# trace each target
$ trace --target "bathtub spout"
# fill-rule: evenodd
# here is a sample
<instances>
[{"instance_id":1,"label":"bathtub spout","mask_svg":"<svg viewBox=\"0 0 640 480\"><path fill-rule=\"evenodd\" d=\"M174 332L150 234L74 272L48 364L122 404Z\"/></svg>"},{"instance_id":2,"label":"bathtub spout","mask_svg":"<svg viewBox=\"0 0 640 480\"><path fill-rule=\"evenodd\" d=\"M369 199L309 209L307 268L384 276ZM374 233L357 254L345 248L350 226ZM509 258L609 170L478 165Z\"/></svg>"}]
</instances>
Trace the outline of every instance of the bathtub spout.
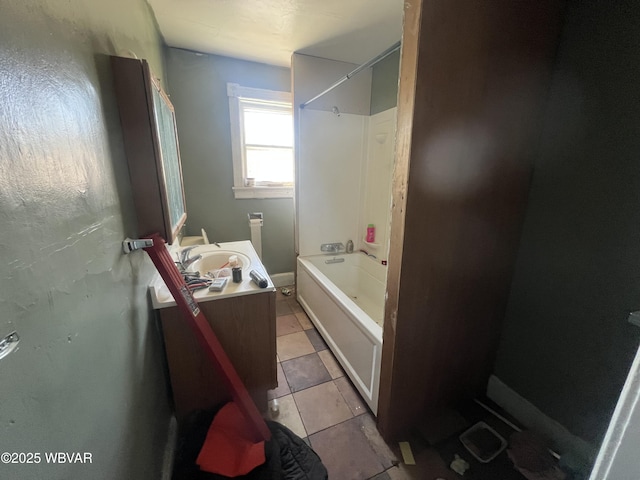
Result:
<instances>
[{"instance_id":1,"label":"bathtub spout","mask_svg":"<svg viewBox=\"0 0 640 480\"><path fill-rule=\"evenodd\" d=\"M325 264L330 264L341 263L345 261L345 259L343 258L333 257L335 258L325 260Z\"/></svg>"}]
</instances>

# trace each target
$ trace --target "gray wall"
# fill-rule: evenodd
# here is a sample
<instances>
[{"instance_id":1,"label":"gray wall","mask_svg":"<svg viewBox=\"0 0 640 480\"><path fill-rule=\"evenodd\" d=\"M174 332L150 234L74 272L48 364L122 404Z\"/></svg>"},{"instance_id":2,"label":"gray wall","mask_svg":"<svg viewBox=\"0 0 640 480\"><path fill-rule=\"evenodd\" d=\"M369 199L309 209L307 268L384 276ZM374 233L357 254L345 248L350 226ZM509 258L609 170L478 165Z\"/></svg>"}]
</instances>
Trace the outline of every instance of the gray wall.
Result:
<instances>
[{"instance_id":1,"label":"gray wall","mask_svg":"<svg viewBox=\"0 0 640 480\"><path fill-rule=\"evenodd\" d=\"M293 240L293 199L235 199L232 192L233 174L227 82L237 83L243 86L284 91L290 91L290 69L212 55L207 55L172 48L168 50L167 65L172 100L176 113L187 205L187 234L199 236L201 228L205 228L211 241L223 242L250 239L247 213L260 211L264 213L264 226L262 230L263 261L270 274L294 271L295 258Z\"/></svg>"},{"instance_id":2,"label":"gray wall","mask_svg":"<svg viewBox=\"0 0 640 480\"><path fill-rule=\"evenodd\" d=\"M544 412L584 439L599 444L615 405L640 338L640 330L626 323L627 312L640 309L640 84L640 3L629 1L612 3L600 0L589 2L571 2L557 60L540 151L536 163L520 250L495 370L497 376Z\"/></svg>"},{"instance_id":3,"label":"gray wall","mask_svg":"<svg viewBox=\"0 0 640 480\"><path fill-rule=\"evenodd\" d=\"M396 107L397 103L398 81L399 73L400 51L398 50L373 66L372 71L371 102L371 115Z\"/></svg>"},{"instance_id":4,"label":"gray wall","mask_svg":"<svg viewBox=\"0 0 640 480\"><path fill-rule=\"evenodd\" d=\"M114 0L109 2L41 0L0 1L0 200L0 337L16 329L22 338L18 350L0 361L0 452L90 452L93 464L57 466L42 463L27 465L0 464L0 478L13 479L123 478L159 479L169 414L159 338L147 300L146 286L153 270L143 251L125 257L121 252L122 238L135 234L130 188L107 54L132 50L140 57L147 57L159 75L163 72L163 51L152 15L145 0Z\"/></svg>"}]
</instances>

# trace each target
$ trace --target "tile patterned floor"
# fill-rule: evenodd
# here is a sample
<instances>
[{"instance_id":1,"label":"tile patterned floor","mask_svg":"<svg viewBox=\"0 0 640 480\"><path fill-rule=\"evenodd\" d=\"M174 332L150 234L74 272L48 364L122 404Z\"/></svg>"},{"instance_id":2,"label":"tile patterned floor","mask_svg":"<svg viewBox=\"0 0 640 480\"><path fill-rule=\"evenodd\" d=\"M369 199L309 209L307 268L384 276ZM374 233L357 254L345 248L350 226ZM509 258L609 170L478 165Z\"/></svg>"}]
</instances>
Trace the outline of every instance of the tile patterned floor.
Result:
<instances>
[{"instance_id":1,"label":"tile patterned floor","mask_svg":"<svg viewBox=\"0 0 640 480\"><path fill-rule=\"evenodd\" d=\"M269 400L277 399L280 412L276 415L270 410L268 417L285 425L300 437L306 440L320 456L328 471L330 480L452 480L461 478L449 470L434 450L427 449L415 452L417 466L408 466L397 461L401 458L398 451L387 446L377 430L374 417L303 310L295 299L295 289L288 287L292 292L292 296L285 296L278 289L276 306L277 318L278 388L269 392Z\"/></svg>"}]
</instances>

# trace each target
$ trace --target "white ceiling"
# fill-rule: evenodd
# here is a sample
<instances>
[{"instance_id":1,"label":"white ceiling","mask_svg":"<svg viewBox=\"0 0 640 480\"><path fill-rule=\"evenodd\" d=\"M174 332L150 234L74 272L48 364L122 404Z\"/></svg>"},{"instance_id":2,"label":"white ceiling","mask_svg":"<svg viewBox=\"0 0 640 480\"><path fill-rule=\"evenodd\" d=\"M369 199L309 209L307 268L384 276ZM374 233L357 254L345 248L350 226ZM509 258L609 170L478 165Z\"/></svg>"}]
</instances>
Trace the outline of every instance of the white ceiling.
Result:
<instances>
[{"instance_id":1,"label":"white ceiling","mask_svg":"<svg viewBox=\"0 0 640 480\"><path fill-rule=\"evenodd\" d=\"M169 46L222 55L276 65L289 66L291 54L295 52L359 64L371 59L401 38L403 0L147 0L154 11L162 34Z\"/></svg>"}]
</instances>

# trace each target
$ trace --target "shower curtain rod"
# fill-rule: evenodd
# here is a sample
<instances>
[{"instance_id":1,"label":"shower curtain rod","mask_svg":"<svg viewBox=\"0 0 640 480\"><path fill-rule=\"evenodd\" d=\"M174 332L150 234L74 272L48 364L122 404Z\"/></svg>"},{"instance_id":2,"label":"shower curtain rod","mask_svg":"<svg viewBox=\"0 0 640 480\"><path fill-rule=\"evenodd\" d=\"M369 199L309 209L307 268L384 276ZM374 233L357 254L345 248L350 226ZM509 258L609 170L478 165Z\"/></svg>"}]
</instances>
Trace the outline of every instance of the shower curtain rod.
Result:
<instances>
[{"instance_id":1,"label":"shower curtain rod","mask_svg":"<svg viewBox=\"0 0 640 480\"><path fill-rule=\"evenodd\" d=\"M331 91L357 74L358 73L366 68L371 67L399 49L401 46L401 41L399 41L380 54L367 62L359 66L336 82L328 88L309 100L301 104L299 108L305 108L309 104Z\"/></svg>"}]
</instances>

